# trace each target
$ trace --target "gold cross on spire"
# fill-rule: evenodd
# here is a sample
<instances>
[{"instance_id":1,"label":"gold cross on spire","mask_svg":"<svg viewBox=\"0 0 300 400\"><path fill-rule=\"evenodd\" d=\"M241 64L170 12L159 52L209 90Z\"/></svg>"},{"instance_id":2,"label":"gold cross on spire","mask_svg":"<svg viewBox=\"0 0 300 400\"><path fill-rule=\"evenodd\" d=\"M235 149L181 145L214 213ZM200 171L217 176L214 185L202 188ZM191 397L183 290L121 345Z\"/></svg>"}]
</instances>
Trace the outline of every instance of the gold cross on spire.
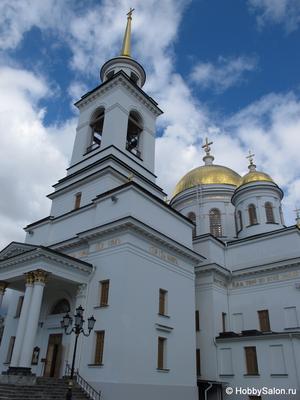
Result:
<instances>
[{"instance_id":1,"label":"gold cross on spire","mask_svg":"<svg viewBox=\"0 0 300 400\"><path fill-rule=\"evenodd\" d=\"M135 9L130 7L130 9L128 13L127 14L128 18L132 18L132 14L134 10L135 12Z\"/></svg>"},{"instance_id":2,"label":"gold cross on spire","mask_svg":"<svg viewBox=\"0 0 300 400\"><path fill-rule=\"evenodd\" d=\"M127 57L131 57L131 28L132 14L134 10L134 8L130 8L129 12L127 14L127 23L125 32L123 42L121 53L120 55L123 56Z\"/></svg>"},{"instance_id":3,"label":"gold cross on spire","mask_svg":"<svg viewBox=\"0 0 300 400\"><path fill-rule=\"evenodd\" d=\"M248 159L249 159L250 165L253 165L253 161L255 154L251 153L251 150L249 150L249 155L245 157Z\"/></svg>"},{"instance_id":4,"label":"gold cross on spire","mask_svg":"<svg viewBox=\"0 0 300 400\"><path fill-rule=\"evenodd\" d=\"M206 155L210 155L209 154L211 150L210 145L214 144L213 143L212 140L210 143L209 141L207 137L206 136L205 143L206 144L202 145L202 147L206 153Z\"/></svg>"}]
</instances>

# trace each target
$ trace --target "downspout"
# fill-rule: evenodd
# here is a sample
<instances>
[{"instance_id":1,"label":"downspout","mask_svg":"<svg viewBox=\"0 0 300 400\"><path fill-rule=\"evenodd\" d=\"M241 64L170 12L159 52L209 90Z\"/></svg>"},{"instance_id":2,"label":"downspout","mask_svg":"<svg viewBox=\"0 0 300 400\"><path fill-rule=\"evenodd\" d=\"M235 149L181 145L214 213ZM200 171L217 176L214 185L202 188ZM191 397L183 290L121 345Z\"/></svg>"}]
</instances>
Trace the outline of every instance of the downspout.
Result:
<instances>
[{"instance_id":1,"label":"downspout","mask_svg":"<svg viewBox=\"0 0 300 400\"><path fill-rule=\"evenodd\" d=\"M295 354L294 342L292 333L289 334L289 335L291 342L292 347L293 359L295 367L296 376L298 385L298 387L300 387L299 372L297 364L297 362Z\"/></svg>"},{"instance_id":2,"label":"downspout","mask_svg":"<svg viewBox=\"0 0 300 400\"><path fill-rule=\"evenodd\" d=\"M204 396L205 400L207 400L207 392L212 388L213 384L211 383L209 383L209 386L205 389L204 394Z\"/></svg>"}]
</instances>

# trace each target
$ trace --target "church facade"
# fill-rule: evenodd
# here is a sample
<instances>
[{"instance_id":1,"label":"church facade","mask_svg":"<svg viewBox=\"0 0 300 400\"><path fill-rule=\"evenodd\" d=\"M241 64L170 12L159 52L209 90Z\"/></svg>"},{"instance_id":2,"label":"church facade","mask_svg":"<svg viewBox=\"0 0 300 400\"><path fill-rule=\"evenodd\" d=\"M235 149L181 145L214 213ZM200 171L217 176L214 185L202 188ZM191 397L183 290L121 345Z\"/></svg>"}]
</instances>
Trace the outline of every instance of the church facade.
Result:
<instances>
[{"instance_id":1,"label":"church facade","mask_svg":"<svg viewBox=\"0 0 300 400\"><path fill-rule=\"evenodd\" d=\"M104 400L127 399L187 400L232 398L243 399L276 399L279 393L258 394L239 392L226 394L225 388L273 388L300 391L300 224L286 228L281 205L283 193L270 176L257 170L251 154L248 174L242 177L232 169L214 164L208 139L203 147L205 151L204 165L189 172L178 182L170 202L165 201L166 195L157 185L154 164L156 119L162 112L155 101L142 90L147 76L142 66L132 58L130 50L131 11L128 18L121 55L106 62L100 70L101 85L86 94L75 104L79 111L79 118L70 167L48 196L52 202L50 216L26 226L26 243L13 242L0 252L0 303L7 288L11 289L9 308L6 316L0 349L0 366L3 372L13 368L30 370L38 376L59 377L64 375L65 365L72 362L75 335L65 335L60 322L66 313L73 315L77 307L83 306L85 320L92 314L97 321L89 337L80 336L75 366L79 373L96 389L101 391ZM283 398L297 398L292 391Z\"/></svg>"}]
</instances>

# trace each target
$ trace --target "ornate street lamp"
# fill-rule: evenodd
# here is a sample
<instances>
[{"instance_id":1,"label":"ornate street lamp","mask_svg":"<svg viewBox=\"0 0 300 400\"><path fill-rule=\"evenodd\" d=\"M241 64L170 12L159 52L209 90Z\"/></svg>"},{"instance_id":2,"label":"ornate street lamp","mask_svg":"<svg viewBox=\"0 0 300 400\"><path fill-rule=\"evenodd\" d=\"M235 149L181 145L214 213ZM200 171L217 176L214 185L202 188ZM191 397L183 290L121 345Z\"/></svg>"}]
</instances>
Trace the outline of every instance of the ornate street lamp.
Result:
<instances>
[{"instance_id":1,"label":"ornate street lamp","mask_svg":"<svg viewBox=\"0 0 300 400\"><path fill-rule=\"evenodd\" d=\"M84 323L83 314L84 310L81 305L77 309L74 317L74 324L72 327L73 321L71 316L67 313L61 321L61 326L64 330L67 335L72 335L70 334L75 333L75 341L73 355L71 370L71 374L70 379L68 391L66 397L67 400L72 400L72 388L74 373L75 363L77 348L78 338L81 333L85 336L89 336L95 325L96 319L92 315L88 320L88 325L87 323L88 332L84 332Z\"/></svg>"}]
</instances>

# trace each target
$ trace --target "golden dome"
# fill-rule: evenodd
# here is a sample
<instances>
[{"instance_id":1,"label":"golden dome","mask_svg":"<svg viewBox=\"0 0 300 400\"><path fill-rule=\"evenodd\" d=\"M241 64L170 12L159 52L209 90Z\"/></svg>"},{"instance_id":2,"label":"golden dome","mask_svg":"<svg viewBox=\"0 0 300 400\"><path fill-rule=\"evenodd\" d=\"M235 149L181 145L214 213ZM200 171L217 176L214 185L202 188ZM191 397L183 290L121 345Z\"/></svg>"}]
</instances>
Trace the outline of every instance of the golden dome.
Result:
<instances>
[{"instance_id":1,"label":"golden dome","mask_svg":"<svg viewBox=\"0 0 300 400\"><path fill-rule=\"evenodd\" d=\"M239 185L238 184L239 187L245 184L253 182L270 182L274 183L273 179L267 174L265 173L254 170L249 172L244 176L243 176Z\"/></svg>"},{"instance_id":2,"label":"golden dome","mask_svg":"<svg viewBox=\"0 0 300 400\"><path fill-rule=\"evenodd\" d=\"M192 170L185 175L177 184L173 193L173 197L187 189L200 185L221 184L237 186L239 185L241 180L241 176L237 173L231 169L223 166L217 165L206 165L198 167Z\"/></svg>"}]
</instances>

